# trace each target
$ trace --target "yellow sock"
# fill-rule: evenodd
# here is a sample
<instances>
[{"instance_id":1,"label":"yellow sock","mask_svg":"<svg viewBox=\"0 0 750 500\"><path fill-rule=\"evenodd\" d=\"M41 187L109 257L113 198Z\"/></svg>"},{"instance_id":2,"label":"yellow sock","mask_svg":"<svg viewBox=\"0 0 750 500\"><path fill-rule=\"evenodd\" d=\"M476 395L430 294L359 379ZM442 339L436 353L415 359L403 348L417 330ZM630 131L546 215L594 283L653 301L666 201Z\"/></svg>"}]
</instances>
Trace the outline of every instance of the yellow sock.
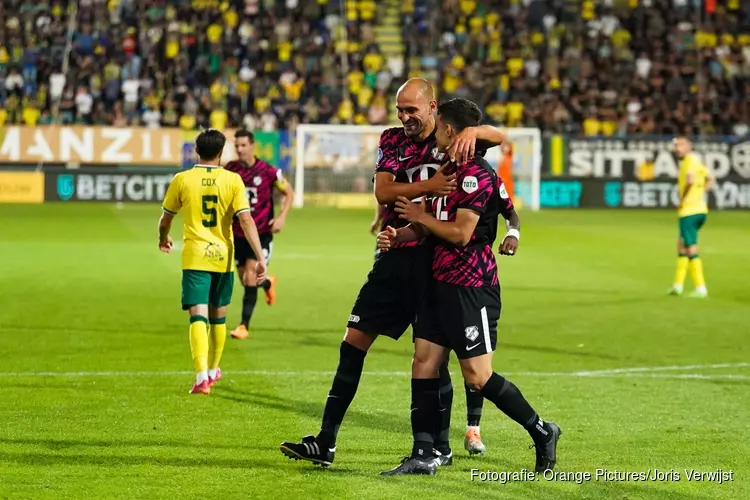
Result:
<instances>
[{"instance_id":1,"label":"yellow sock","mask_svg":"<svg viewBox=\"0 0 750 500\"><path fill-rule=\"evenodd\" d=\"M191 316L190 321L190 343L195 371L199 373L208 371L208 361L207 363L209 344L208 346L207 318L200 316Z\"/></svg>"},{"instance_id":2,"label":"yellow sock","mask_svg":"<svg viewBox=\"0 0 750 500\"><path fill-rule=\"evenodd\" d=\"M689 260L688 256L680 254L678 257L674 281L674 286L682 289L687 273L688 268L689 264Z\"/></svg>"},{"instance_id":3,"label":"yellow sock","mask_svg":"<svg viewBox=\"0 0 750 500\"><path fill-rule=\"evenodd\" d=\"M220 319L211 319L210 322L209 339L208 362L208 368L212 370L218 369L221 358L226 340L226 318L222 318Z\"/></svg>"},{"instance_id":4,"label":"yellow sock","mask_svg":"<svg viewBox=\"0 0 750 500\"><path fill-rule=\"evenodd\" d=\"M696 289L705 288L705 282L703 270L702 259L696 254L689 262L690 266L689 265L692 280L694 285Z\"/></svg>"}]
</instances>

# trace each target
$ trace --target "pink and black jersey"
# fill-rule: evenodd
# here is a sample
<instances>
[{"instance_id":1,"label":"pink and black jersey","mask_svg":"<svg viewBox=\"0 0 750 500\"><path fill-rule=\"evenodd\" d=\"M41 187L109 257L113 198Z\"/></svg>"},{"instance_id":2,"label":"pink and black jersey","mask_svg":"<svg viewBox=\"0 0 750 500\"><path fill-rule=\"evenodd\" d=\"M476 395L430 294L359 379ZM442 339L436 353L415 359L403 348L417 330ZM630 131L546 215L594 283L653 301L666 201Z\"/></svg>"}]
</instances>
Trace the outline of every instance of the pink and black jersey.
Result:
<instances>
[{"instance_id":1,"label":"pink and black jersey","mask_svg":"<svg viewBox=\"0 0 750 500\"><path fill-rule=\"evenodd\" d=\"M431 178L440 166L446 154L438 152L434 131L423 141L414 141L405 134L403 127L394 127L386 130L381 134L376 165L376 173L385 172L393 174L396 182L409 183L423 181ZM394 209L396 205L388 205L383 208L383 228L390 226L397 228L405 226L407 222L399 218ZM408 242L394 245L394 248L419 245L423 242Z\"/></svg>"},{"instance_id":2,"label":"pink and black jersey","mask_svg":"<svg viewBox=\"0 0 750 500\"><path fill-rule=\"evenodd\" d=\"M459 209L469 209L480 215L479 220L467 246L455 246L443 240L437 240L432 268L434 278L439 281L466 287L479 287L494 286L498 284L497 266L492 246L496 238L499 214L507 219L514 208L501 180L489 164L482 158L478 156L464 166L458 167L453 163L446 168L445 173L457 173L457 189L448 196L432 199L432 210L436 218L441 221L454 222Z\"/></svg>"},{"instance_id":3,"label":"pink and black jersey","mask_svg":"<svg viewBox=\"0 0 750 500\"><path fill-rule=\"evenodd\" d=\"M272 166L263 160L257 159L251 167L240 161L233 161L228 163L225 168L240 175L246 188L246 195L250 203L252 217L260 234L271 233L270 221L274 218L274 209L273 194L274 186L283 190L286 183L281 170ZM238 220L234 220L233 230L235 237L245 237Z\"/></svg>"}]
</instances>

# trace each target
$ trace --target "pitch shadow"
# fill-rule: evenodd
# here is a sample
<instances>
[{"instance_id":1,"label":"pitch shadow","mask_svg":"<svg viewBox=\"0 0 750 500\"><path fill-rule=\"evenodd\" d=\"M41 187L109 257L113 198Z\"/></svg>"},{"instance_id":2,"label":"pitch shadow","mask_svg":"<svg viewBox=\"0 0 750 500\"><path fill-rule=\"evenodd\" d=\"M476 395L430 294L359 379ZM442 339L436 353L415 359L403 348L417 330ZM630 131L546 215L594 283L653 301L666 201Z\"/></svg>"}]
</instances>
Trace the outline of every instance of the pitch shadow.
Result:
<instances>
[{"instance_id":1,"label":"pitch shadow","mask_svg":"<svg viewBox=\"0 0 750 500\"><path fill-rule=\"evenodd\" d=\"M323 416L324 404L313 402L296 400L289 398L284 398L269 394L265 394L248 391L241 391L227 387L221 387L217 385L212 391L211 396L246 405L256 406L317 419ZM406 411L408 407L408 399L405 394L404 415L396 415L384 412L372 413L363 413L351 408L347 411L344 425L352 425L391 433L406 434L410 432L408 425L408 415Z\"/></svg>"}]
</instances>

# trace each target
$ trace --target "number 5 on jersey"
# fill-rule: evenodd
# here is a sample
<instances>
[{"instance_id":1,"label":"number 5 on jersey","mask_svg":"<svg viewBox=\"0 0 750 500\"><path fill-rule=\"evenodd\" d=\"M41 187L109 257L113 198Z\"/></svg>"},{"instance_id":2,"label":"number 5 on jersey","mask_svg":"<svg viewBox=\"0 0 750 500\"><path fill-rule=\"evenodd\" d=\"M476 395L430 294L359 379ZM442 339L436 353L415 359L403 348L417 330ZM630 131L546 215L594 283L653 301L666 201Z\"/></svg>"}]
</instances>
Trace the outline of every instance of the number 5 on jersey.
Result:
<instances>
[{"instance_id":1,"label":"number 5 on jersey","mask_svg":"<svg viewBox=\"0 0 750 500\"><path fill-rule=\"evenodd\" d=\"M217 226L218 222L217 211L216 206L218 202L218 195L205 195L201 197L202 205L202 213L209 218L202 218L202 223L204 227L213 227Z\"/></svg>"}]
</instances>

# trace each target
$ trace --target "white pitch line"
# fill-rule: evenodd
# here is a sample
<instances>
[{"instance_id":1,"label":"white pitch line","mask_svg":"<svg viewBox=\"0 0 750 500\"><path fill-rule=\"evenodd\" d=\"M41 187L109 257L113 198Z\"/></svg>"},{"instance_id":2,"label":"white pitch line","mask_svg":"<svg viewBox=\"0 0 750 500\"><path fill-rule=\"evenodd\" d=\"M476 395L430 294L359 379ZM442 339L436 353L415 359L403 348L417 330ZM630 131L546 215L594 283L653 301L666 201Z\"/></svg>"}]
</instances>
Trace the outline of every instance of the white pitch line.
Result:
<instances>
[{"instance_id":1,"label":"white pitch line","mask_svg":"<svg viewBox=\"0 0 750 500\"><path fill-rule=\"evenodd\" d=\"M162 376L173 376L194 375L195 371L80 371L78 372L0 372L0 377L59 377L63 378L68 377L72 378L81 377L139 377ZM224 375L247 375L270 376L332 376L335 372L323 371L305 371L261 370L224 370ZM365 372L362 375L391 377L392 376L406 376L412 372L386 371Z\"/></svg>"},{"instance_id":2,"label":"white pitch line","mask_svg":"<svg viewBox=\"0 0 750 500\"><path fill-rule=\"evenodd\" d=\"M736 374L723 374L709 375L693 373L683 374L663 374L654 372L669 371L685 371L707 369L748 367L750 362L716 364L645 367L634 367L608 370L564 372L503 372L509 376L556 377L625 377L678 378L727 378L744 379L746 375ZM93 377L145 377L194 375L194 371L94 371L60 372L49 371L43 372L29 371L25 372L0 372L0 378L23 377L51 377L70 378ZM329 371L321 371L247 370L233 370L225 373L237 375L276 376L331 376L335 373ZM406 371L365 371L362 375L369 376L392 377L407 377L411 372Z\"/></svg>"},{"instance_id":3,"label":"white pitch line","mask_svg":"<svg viewBox=\"0 0 750 500\"><path fill-rule=\"evenodd\" d=\"M573 373L579 376L598 376L612 374L619 374L645 372L672 371L678 371L699 370L712 369L731 368L746 367L750 366L750 362L739 362L737 363L729 363L693 365L677 365L654 367L637 367L601 370L589 371L578 371Z\"/></svg>"},{"instance_id":4,"label":"white pitch line","mask_svg":"<svg viewBox=\"0 0 750 500\"><path fill-rule=\"evenodd\" d=\"M606 374L601 377L612 377L616 378L620 377L627 378L650 378L673 379L688 379L711 380L750 380L750 375L740 374L714 374L712 375L696 373L675 374L665 373L627 373L623 374Z\"/></svg>"}]
</instances>

